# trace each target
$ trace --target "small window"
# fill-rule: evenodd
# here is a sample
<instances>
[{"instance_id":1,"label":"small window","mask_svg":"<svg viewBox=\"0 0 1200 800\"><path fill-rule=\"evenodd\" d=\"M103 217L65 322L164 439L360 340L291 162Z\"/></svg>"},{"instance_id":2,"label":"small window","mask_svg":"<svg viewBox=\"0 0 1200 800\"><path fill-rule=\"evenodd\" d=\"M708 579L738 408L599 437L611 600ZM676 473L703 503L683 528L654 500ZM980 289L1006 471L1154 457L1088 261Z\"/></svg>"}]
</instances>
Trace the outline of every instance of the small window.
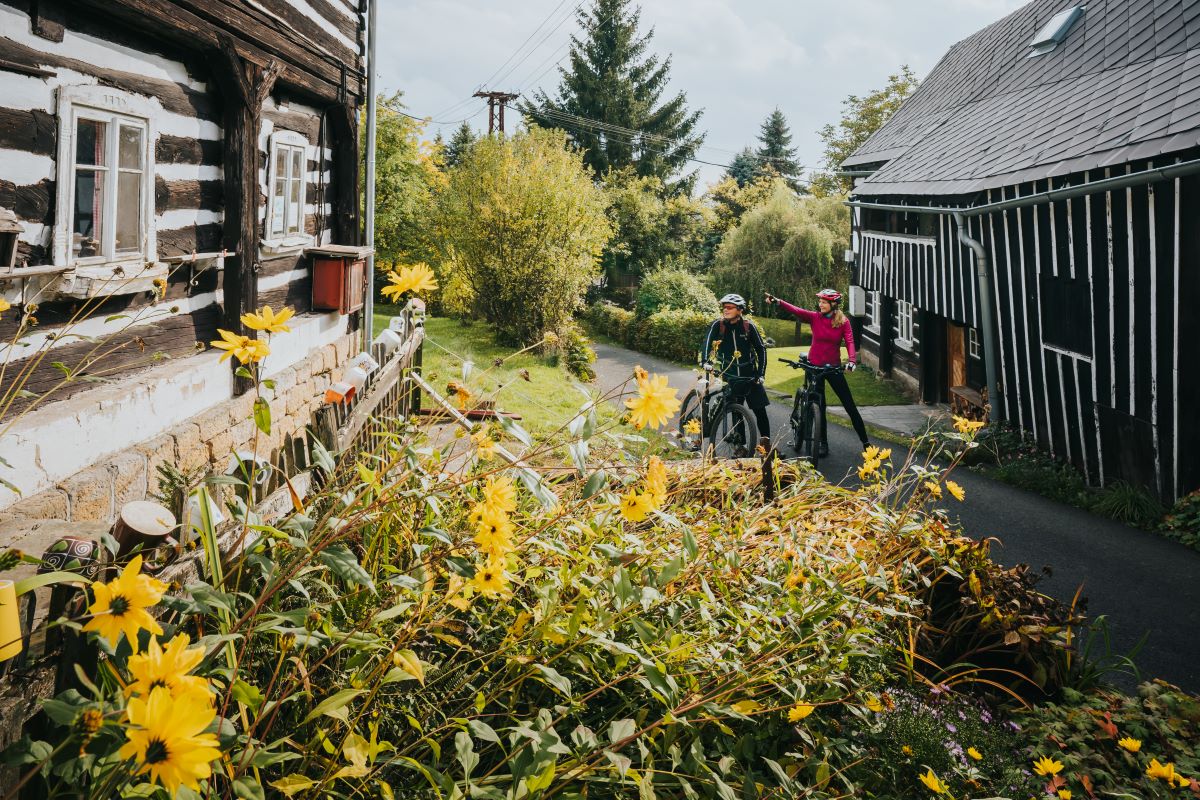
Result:
<instances>
[{"instance_id":1,"label":"small window","mask_svg":"<svg viewBox=\"0 0 1200 800\"><path fill-rule=\"evenodd\" d=\"M153 260L150 190L153 168L149 116L139 116L136 102L113 90L97 91L101 87L68 87L61 90L59 164L65 179L59 184L66 188L60 200L55 256L56 263L73 267Z\"/></svg>"},{"instance_id":2,"label":"small window","mask_svg":"<svg viewBox=\"0 0 1200 800\"><path fill-rule=\"evenodd\" d=\"M897 300L896 304L897 314L897 344L905 348L911 348L914 341L914 308L912 304L902 300Z\"/></svg>"},{"instance_id":3,"label":"small window","mask_svg":"<svg viewBox=\"0 0 1200 800\"><path fill-rule=\"evenodd\" d=\"M305 208L307 152L308 143L303 135L289 131L279 131L270 137L270 167L268 179L269 193L266 226L266 245L273 248L301 247L310 243L310 238L305 231Z\"/></svg>"},{"instance_id":4,"label":"small window","mask_svg":"<svg viewBox=\"0 0 1200 800\"><path fill-rule=\"evenodd\" d=\"M970 357L977 360L982 358L982 353L981 342L978 330L974 328L968 328L968 353Z\"/></svg>"},{"instance_id":5,"label":"small window","mask_svg":"<svg viewBox=\"0 0 1200 800\"><path fill-rule=\"evenodd\" d=\"M1044 344L1087 357L1092 357L1092 329L1093 325L1090 289L1086 278L1071 278L1064 273L1057 276L1045 273L1040 276L1042 340Z\"/></svg>"},{"instance_id":6,"label":"small window","mask_svg":"<svg viewBox=\"0 0 1200 800\"><path fill-rule=\"evenodd\" d=\"M866 328L875 333L880 332L881 300L879 291L868 291L866 294Z\"/></svg>"},{"instance_id":7,"label":"small window","mask_svg":"<svg viewBox=\"0 0 1200 800\"><path fill-rule=\"evenodd\" d=\"M1030 43L1031 52L1030 57L1046 54L1056 49L1066 37L1075 23L1085 10L1085 6L1074 6L1057 14L1041 29Z\"/></svg>"}]
</instances>

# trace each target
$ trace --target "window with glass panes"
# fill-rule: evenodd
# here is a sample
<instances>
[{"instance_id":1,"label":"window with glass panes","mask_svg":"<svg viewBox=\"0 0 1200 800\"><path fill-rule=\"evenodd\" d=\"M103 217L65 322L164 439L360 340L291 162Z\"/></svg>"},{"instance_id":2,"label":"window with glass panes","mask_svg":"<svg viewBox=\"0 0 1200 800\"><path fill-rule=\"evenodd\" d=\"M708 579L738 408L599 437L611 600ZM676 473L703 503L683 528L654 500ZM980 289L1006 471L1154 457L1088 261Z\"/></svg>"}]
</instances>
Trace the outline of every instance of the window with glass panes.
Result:
<instances>
[{"instance_id":1,"label":"window with glass panes","mask_svg":"<svg viewBox=\"0 0 1200 800\"><path fill-rule=\"evenodd\" d=\"M73 151L72 176L70 182L69 256L72 262L113 261L144 254L146 237L145 222L148 177L152 172L149 163L147 120L75 105L72 123Z\"/></svg>"},{"instance_id":2,"label":"window with glass panes","mask_svg":"<svg viewBox=\"0 0 1200 800\"><path fill-rule=\"evenodd\" d=\"M307 142L302 135L292 132L278 132L271 137L271 164L269 206L269 215L266 238L270 240L283 240L304 235L305 181L306 177L306 152Z\"/></svg>"},{"instance_id":3,"label":"window with glass panes","mask_svg":"<svg viewBox=\"0 0 1200 800\"><path fill-rule=\"evenodd\" d=\"M911 346L914 336L914 331L913 318L914 308L912 304L902 300L897 300L896 305L898 325L897 328L897 341L904 346Z\"/></svg>"}]
</instances>

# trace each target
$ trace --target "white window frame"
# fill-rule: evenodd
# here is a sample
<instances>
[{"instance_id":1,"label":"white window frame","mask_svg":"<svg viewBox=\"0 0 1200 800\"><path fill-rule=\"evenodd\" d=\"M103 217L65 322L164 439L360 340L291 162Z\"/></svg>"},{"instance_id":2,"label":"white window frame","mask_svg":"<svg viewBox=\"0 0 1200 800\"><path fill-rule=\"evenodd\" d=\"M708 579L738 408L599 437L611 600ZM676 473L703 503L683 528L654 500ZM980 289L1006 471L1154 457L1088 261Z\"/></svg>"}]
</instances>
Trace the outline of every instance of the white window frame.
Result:
<instances>
[{"instance_id":1,"label":"white window frame","mask_svg":"<svg viewBox=\"0 0 1200 800\"><path fill-rule=\"evenodd\" d=\"M897 299L896 303L897 323L897 331L896 344L905 350L911 350L915 341L914 318L916 309L911 303Z\"/></svg>"},{"instance_id":2,"label":"white window frame","mask_svg":"<svg viewBox=\"0 0 1200 800\"><path fill-rule=\"evenodd\" d=\"M154 181L155 175L154 144L157 138L156 113L160 108L156 101L107 87L89 85L60 87L58 91L58 112L59 134L56 176L57 198L53 257L56 266L73 268L76 277L98 280L109 284L110 293L143 291L142 287L121 289L125 284L124 280L111 280L115 274L129 276L131 270L142 273L156 257L157 245L154 218ZM143 132L141 211L139 219L142 228L141 246L137 251L117 253L115 247L118 179L106 180L104 214L99 255L79 258L72 254L72 212L75 188L76 123L80 119L92 119L108 123L109 174L116 175L120 170L117 159L120 125L139 127Z\"/></svg>"},{"instance_id":3,"label":"white window frame","mask_svg":"<svg viewBox=\"0 0 1200 800\"><path fill-rule=\"evenodd\" d=\"M879 334L881 330L880 318L881 296L880 291L868 290L866 294L870 302L869 312L866 318L867 321L864 327L868 331L875 334Z\"/></svg>"},{"instance_id":4,"label":"white window frame","mask_svg":"<svg viewBox=\"0 0 1200 800\"><path fill-rule=\"evenodd\" d=\"M309 140L302 134L294 131L280 130L272 133L268 139L267 196L267 206L264 220L262 248L265 253L276 253L298 251L313 243L313 237L305 231L305 218ZM283 212L284 216L283 233L274 234L276 219L277 154L280 149L301 152L301 173L299 177L299 203L297 208L291 208L288 199L288 190L295 177L291 173L293 161L290 156L286 160L288 174L284 176ZM299 224L291 230L293 220Z\"/></svg>"},{"instance_id":5,"label":"white window frame","mask_svg":"<svg viewBox=\"0 0 1200 800\"><path fill-rule=\"evenodd\" d=\"M978 360L982 359L982 351L981 340L977 329L973 328L968 328L968 355L972 358Z\"/></svg>"}]
</instances>

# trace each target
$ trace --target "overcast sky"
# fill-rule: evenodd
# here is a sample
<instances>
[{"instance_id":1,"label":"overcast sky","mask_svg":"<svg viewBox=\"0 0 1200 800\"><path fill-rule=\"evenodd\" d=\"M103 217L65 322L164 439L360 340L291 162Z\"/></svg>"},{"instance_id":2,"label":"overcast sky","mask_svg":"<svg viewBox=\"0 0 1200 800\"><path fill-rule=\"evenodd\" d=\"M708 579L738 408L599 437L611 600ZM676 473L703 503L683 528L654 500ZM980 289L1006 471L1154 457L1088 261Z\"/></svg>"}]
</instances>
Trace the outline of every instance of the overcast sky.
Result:
<instances>
[{"instance_id":1,"label":"overcast sky","mask_svg":"<svg viewBox=\"0 0 1200 800\"><path fill-rule=\"evenodd\" d=\"M643 0L641 30L655 29L650 46L655 53L672 56L672 91L685 91L690 108L704 110L698 127L708 134L698 159L725 163L743 146L754 143L761 121L777 106L788 118L802 165L818 167L822 149L816 130L838 119L843 98L879 87L904 63L924 78L951 44L1023 5L1028 0ZM483 81L489 89L528 93L540 87L553 94L559 82L555 62L566 59L568 37L579 29L570 10L582 0L383 0L380 5L379 82L382 91L403 90L410 113L450 123L430 126L430 137L439 127L447 138L465 116L477 130L486 130L487 118L482 99L468 100ZM720 176L722 168L699 165L702 185ZM542 24L540 30L525 46L521 45Z\"/></svg>"}]
</instances>

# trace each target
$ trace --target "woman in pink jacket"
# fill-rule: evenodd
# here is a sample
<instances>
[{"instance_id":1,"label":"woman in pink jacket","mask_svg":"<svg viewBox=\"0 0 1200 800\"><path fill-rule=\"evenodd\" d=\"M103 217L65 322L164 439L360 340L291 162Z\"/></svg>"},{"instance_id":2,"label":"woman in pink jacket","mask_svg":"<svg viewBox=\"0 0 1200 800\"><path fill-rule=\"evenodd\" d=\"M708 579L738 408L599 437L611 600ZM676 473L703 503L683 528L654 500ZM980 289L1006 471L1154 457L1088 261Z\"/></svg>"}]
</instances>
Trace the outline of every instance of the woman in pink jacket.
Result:
<instances>
[{"instance_id":1,"label":"woman in pink jacket","mask_svg":"<svg viewBox=\"0 0 1200 800\"><path fill-rule=\"evenodd\" d=\"M848 356L847 370L852 371L856 368L856 351L852 328L839 306L842 299L841 293L833 289L824 289L817 293L818 311L806 310L768 294L765 299L768 304L775 304L810 325L813 337L807 359L817 365L836 365L841 363L841 346L844 341ZM844 375L840 373L834 373L825 378L840 400L860 439L864 449L869 445L865 425L853 399L851 391ZM827 442L826 431L822 429L822 438ZM822 418L822 427L826 425L826 418ZM819 383L817 391L824 391ZM822 451L821 456L828 454Z\"/></svg>"}]
</instances>

